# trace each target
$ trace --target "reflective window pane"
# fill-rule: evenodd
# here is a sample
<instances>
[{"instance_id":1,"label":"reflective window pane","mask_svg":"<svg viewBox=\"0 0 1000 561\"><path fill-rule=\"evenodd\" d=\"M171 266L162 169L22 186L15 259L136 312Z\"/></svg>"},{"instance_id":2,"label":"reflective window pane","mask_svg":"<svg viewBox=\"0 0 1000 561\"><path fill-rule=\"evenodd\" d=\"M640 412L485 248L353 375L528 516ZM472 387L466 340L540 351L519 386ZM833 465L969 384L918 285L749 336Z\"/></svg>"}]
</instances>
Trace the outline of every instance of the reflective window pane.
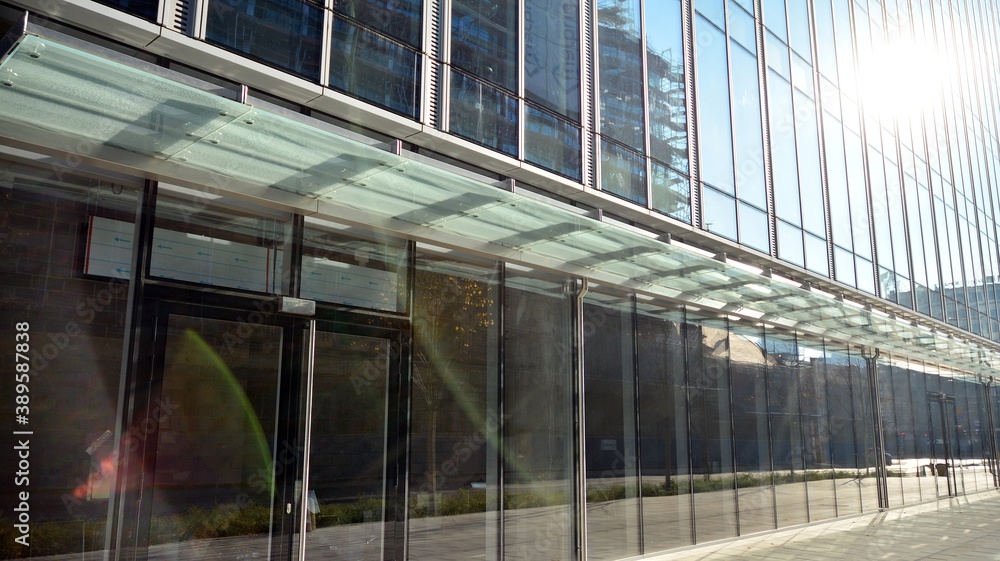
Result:
<instances>
[{"instance_id":1,"label":"reflective window pane","mask_svg":"<svg viewBox=\"0 0 1000 561\"><path fill-rule=\"evenodd\" d=\"M206 24L206 40L278 68L314 81L319 81L319 69L322 41L323 9L309 2L300 0L259 0L249 3L236 0L211 0L208 4Z\"/></svg>"},{"instance_id":2,"label":"reflective window pane","mask_svg":"<svg viewBox=\"0 0 1000 561\"><path fill-rule=\"evenodd\" d=\"M728 66L725 34L702 17L698 15L697 26L699 40L697 44L697 102L699 118L699 152L703 180L719 189L735 195L733 159L733 140L731 123Z\"/></svg>"},{"instance_id":3,"label":"reflective window pane","mask_svg":"<svg viewBox=\"0 0 1000 561\"><path fill-rule=\"evenodd\" d=\"M571 0L526 0L524 4L525 28L524 32L525 50L524 72L525 78L525 97L575 122L580 121L579 4Z\"/></svg>"},{"instance_id":4,"label":"reflective window pane","mask_svg":"<svg viewBox=\"0 0 1000 561\"><path fill-rule=\"evenodd\" d=\"M525 160L570 178L579 180L582 174L581 145L581 133L578 127L546 111L527 105L526 110L525 139Z\"/></svg>"},{"instance_id":5,"label":"reflective window pane","mask_svg":"<svg viewBox=\"0 0 1000 561\"><path fill-rule=\"evenodd\" d=\"M419 48L421 43L422 0L333 0L333 9L337 12L353 19L369 27L403 42L411 46Z\"/></svg>"},{"instance_id":6,"label":"reflective window pane","mask_svg":"<svg viewBox=\"0 0 1000 561\"><path fill-rule=\"evenodd\" d=\"M452 3L451 28L451 61L453 65L470 73L476 77L512 91L517 90L517 11L515 2L508 0L485 2L475 0L457 0Z\"/></svg>"},{"instance_id":7,"label":"reflective window pane","mask_svg":"<svg viewBox=\"0 0 1000 561\"><path fill-rule=\"evenodd\" d=\"M639 544L640 519L638 493L637 444L632 317L630 300L591 292L587 297L584 307L585 385L584 389L586 440L587 519L588 559L611 560L640 553Z\"/></svg>"},{"instance_id":8,"label":"reflective window pane","mask_svg":"<svg viewBox=\"0 0 1000 561\"><path fill-rule=\"evenodd\" d=\"M601 133L639 151L644 151L645 139L642 63L643 59L640 30L640 4L638 0L602 0L598 6L598 32Z\"/></svg>"},{"instance_id":9,"label":"reflective window pane","mask_svg":"<svg viewBox=\"0 0 1000 561\"><path fill-rule=\"evenodd\" d=\"M330 73L330 86L356 97L415 119L419 116L420 56L415 52L397 43L340 18L335 18L333 28Z\"/></svg>"},{"instance_id":10,"label":"reflective window pane","mask_svg":"<svg viewBox=\"0 0 1000 561\"><path fill-rule=\"evenodd\" d=\"M645 158L627 149L603 139L601 146L601 189L641 205L645 206L647 202L645 179Z\"/></svg>"},{"instance_id":11,"label":"reflective window pane","mask_svg":"<svg viewBox=\"0 0 1000 561\"><path fill-rule=\"evenodd\" d=\"M651 187L652 191L652 205L653 209L687 223L691 223L691 205L690 182L688 178L654 161L652 167Z\"/></svg>"},{"instance_id":12,"label":"reflective window pane","mask_svg":"<svg viewBox=\"0 0 1000 561\"><path fill-rule=\"evenodd\" d=\"M505 303L504 364L504 451L505 557L521 559L570 559L574 553L573 523L575 510L573 498L573 436L572 353L570 308L562 283L508 276Z\"/></svg>"},{"instance_id":13,"label":"reflective window pane","mask_svg":"<svg viewBox=\"0 0 1000 561\"><path fill-rule=\"evenodd\" d=\"M390 312L407 312L407 292L408 254L405 243L397 239L377 236L311 217L305 217L305 223L301 269L300 297L315 300Z\"/></svg>"},{"instance_id":14,"label":"reflective window pane","mask_svg":"<svg viewBox=\"0 0 1000 561\"><path fill-rule=\"evenodd\" d=\"M236 211L212 204L211 199L198 192L162 187L159 192L150 268L151 276L206 286L217 286L270 294L287 294L288 280L285 273L283 250L290 223L288 217L260 215Z\"/></svg>"},{"instance_id":15,"label":"reflective window pane","mask_svg":"<svg viewBox=\"0 0 1000 561\"><path fill-rule=\"evenodd\" d=\"M501 91L460 72L452 72L450 115L450 131L469 140L515 157L518 151L517 140L517 102L515 98Z\"/></svg>"},{"instance_id":16,"label":"reflective window pane","mask_svg":"<svg viewBox=\"0 0 1000 561\"><path fill-rule=\"evenodd\" d=\"M649 155L682 171L688 171L687 126L682 32L679 0L663 0L646 4L647 77L648 83L650 140Z\"/></svg>"},{"instance_id":17,"label":"reflective window pane","mask_svg":"<svg viewBox=\"0 0 1000 561\"><path fill-rule=\"evenodd\" d=\"M667 313L661 309L651 307L639 310L637 330L638 384L640 400L643 529L645 553L692 544L692 516L688 462L685 376L683 328L679 312Z\"/></svg>"},{"instance_id":18,"label":"reflective window pane","mask_svg":"<svg viewBox=\"0 0 1000 561\"><path fill-rule=\"evenodd\" d=\"M495 271L491 267L460 263L429 253L417 254L413 329L412 402L410 448L409 517L409 558L430 561L473 559L496 559L499 522L499 469L496 446L500 424L497 344L498 290ZM449 542L446 558L439 544Z\"/></svg>"},{"instance_id":19,"label":"reflective window pane","mask_svg":"<svg viewBox=\"0 0 1000 561\"><path fill-rule=\"evenodd\" d=\"M740 199L761 208L766 208L766 192L759 87L757 68L757 59L745 49L731 42L730 55L732 59L733 86L734 136L737 164L737 192Z\"/></svg>"},{"instance_id":20,"label":"reflective window pane","mask_svg":"<svg viewBox=\"0 0 1000 561\"><path fill-rule=\"evenodd\" d=\"M703 202L704 224L705 229L733 240L737 239L736 204L735 199L708 186L703 187Z\"/></svg>"},{"instance_id":21,"label":"reflective window pane","mask_svg":"<svg viewBox=\"0 0 1000 561\"><path fill-rule=\"evenodd\" d=\"M115 257L102 269L97 260L123 254L126 264L132 251L122 251L121 243L131 242L138 196L136 184L122 185L119 179L78 177L67 168L40 167L4 159L0 164L5 171L0 178L0 230L4 257L0 262L0 316L8 343L0 347L0 362L8 373L0 383L0 391L8 400L8 414L0 440L0 446L11 452L2 462L9 475L0 487L0 499L4 505L5 542L0 548L0 557L100 558L104 555L108 505L116 475L115 443L122 351L126 333L130 268ZM18 459L14 450L22 436L11 432L31 429L29 481L15 484ZM19 492L30 492L30 534L15 529ZM27 413L29 425L15 425L15 396L30 395ZM129 225L125 231L93 232L95 217ZM82 259L76 248L88 247L90 257ZM97 274L82 274L88 261ZM18 383L26 384L30 394L15 390ZM24 534L30 548L14 542Z\"/></svg>"}]
</instances>

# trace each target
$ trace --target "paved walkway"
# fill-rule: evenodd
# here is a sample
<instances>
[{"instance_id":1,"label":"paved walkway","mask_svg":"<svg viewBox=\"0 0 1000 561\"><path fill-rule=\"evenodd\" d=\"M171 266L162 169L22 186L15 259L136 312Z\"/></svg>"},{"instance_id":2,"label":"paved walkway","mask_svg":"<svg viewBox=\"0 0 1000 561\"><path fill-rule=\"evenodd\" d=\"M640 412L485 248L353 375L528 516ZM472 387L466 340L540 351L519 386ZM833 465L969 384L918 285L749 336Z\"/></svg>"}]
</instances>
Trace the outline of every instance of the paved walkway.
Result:
<instances>
[{"instance_id":1,"label":"paved walkway","mask_svg":"<svg viewBox=\"0 0 1000 561\"><path fill-rule=\"evenodd\" d=\"M928 560L955 561L1000 560L1000 492L991 491L957 498L843 519L690 548L647 558L654 561L675 561L790 560L827 561Z\"/></svg>"}]
</instances>

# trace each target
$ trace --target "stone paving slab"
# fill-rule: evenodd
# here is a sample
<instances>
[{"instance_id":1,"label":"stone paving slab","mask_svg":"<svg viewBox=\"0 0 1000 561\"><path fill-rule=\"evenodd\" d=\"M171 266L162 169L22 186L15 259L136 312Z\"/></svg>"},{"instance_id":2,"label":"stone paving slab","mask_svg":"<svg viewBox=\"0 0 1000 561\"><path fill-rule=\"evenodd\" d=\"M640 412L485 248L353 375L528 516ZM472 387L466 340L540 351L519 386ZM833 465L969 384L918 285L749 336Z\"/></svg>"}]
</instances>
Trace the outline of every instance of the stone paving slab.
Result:
<instances>
[{"instance_id":1,"label":"stone paving slab","mask_svg":"<svg viewBox=\"0 0 1000 561\"><path fill-rule=\"evenodd\" d=\"M695 561L768 560L848 561L985 560L1000 561L1000 492L991 491L806 526L759 534L690 548L644 558L653 561Z\"/></svg>"}]
</instances>

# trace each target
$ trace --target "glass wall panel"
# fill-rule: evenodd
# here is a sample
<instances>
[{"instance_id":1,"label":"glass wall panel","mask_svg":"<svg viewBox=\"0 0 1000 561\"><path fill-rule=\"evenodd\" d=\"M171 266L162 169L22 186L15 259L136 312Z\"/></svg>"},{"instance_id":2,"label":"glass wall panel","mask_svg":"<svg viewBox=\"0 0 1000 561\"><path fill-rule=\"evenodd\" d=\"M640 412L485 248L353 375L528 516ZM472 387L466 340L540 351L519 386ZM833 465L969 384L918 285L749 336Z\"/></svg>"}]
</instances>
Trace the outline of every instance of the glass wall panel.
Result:
<instances>
[{"instance_id":1,"label":"glass wall panel","mask_svg":"<svg viewBox=\"0 0 1000 561\"><path fill-rule=\"evenodd\" d=\"M211 0L208 4L206 24L206 41L220 46L313 81L319 81L319 68L322 44L323 8L310 2L301 0L258 0L254 2L244 2L237 0Z\"/></svg>"},{"instance_id":2,"label":"glass wall panel","mask_svg":"<svg viewBox=\"0 0 1000 561\"><path fill-rule=\"evenodd\" d=\"M341 18L335 18L333 26L330 73L330 87L414 119L419 117L421 57L418 53L402 45Z\"/></svg>"},{"instance_id":3,"label":"glass wall panel","mask_svg":"<svg viewBox=\"0 0 1000 561\"><path fill-rule=\"evenodd\" d=\"M699 155L703 180L719 189L731 194L735 194L733 154L733 134L732 130L726 34L699 14L696 22L698 38L696 58L697 62L697 103L699 119Z\"/></svg>"},{"instance_id":4,"label":"glass wall panel","mask_svg":"<svg viewBox=\"0 0 1000 561\"><path fill-rule=\"evenodd\" d=\"M580 122L580 99L579 4L571 0L526 0L524 4L524 29L525 52L524 70L526 99L539 104L575 122Z\"/></svg>"},{"instance_id":5,"label":"glass wall panel","mask_svg":"<svg viewBox=\"0 0 1000 561\"><path fill-rule=\"evenodd\" d=\"M515 157L518 152L517 140L518 136L518 104L515 98L485 83L459 72L451 72L450 132L467 139Z\"/></svg>"},{"instance_id":6,"label":"glass wall panel","mask_svg":"<svg viewBox=\"0 0 1000 561\"><path fill-rule=\"evenodd\" d=\"M498 555L499 503L498 431L500 426L497 342L498 292L495 268L461 263L427 252L418 253L415 275L412 365L409 506L409 558L438 561L444 559L464 560L472 558L496 559ZM450 544L449 549L440 548L441 542Z\"/></svg>"},{"instance_id":7,"label":"glass wall panel","mask_svg":"<svg viewBox=\"0 0 1000 561\"><path fill-rule=\"evenodd\" d=\"M584 389L586 448L585 468L586 480L588 558L610 560L640 553L640 514L637 443L635 372L633 358L633 319L631 298L614 296L590 292L586 298L584 308Z\"/></svg>"},{"instance_id":8,"label":"glass wall panel","mask_svg":"<svg viewBox=\"0 0 1000 561\"><path fill-rule=\"evenodd\" d=\"M704 184L703 196L704 228L710 231L733 240L737 239L736 202L734 198L718 191Z\"/></svg>"},{"instance_id":9,"label":"glass wall panel","mask_svg":"<svg viewBox=\"0 0 1000 561\"><path fill-rule=\"evenodd\" d=\"M856 350L852 350L850 358L851 366L849 373L851 377L853 420L855 435L855 451L857 455L857 468L861 486L862 510L867 512L878 508L878 497L875 462L874 427L873 422L875 418L872 408L872 398L866 361Z\"/></svg>"},{"instance_id":10,"label":"glass wall panel","mask_svg":"<svg viewBox=\"0 0 1000 561\"><path fill-rule=\"evenodd\" d=\"M94 256L122 253L114 237L131 237L137 198L136 187L73 175L63 168L40 168L4 160L0 164L5 171L0 179L0 234L3 258L0 262L0 319L7 341L0 349L0 365L5 371L0 391L7 401L0 442L4 450L13 451L25 437L30 440L30 475L22 483L13 475L19 470L16 452L0 456L0 466L9 477L0 488L0 500L6 507L0 518L6 537L0 545L0 558L47 556L101 557L104 545L109 496L115 476L114 439L128 284L114 269L84 276L77 248L102 246ZM24 535L15 529L19 492L30 492L30 530L27 548L14 541ZM129 230L96 233L89 227L95 216L128 224ZM13 435L13 431L32 430L31 437ZM16 423L15 414L23 417L23 423Z\"/></svg>"},{"instance_id":11,"label":"glass wall panel","mask_svg":"<svg viewBox=\"0 0 1000 561\"><path fill-rule=\"evenodd\" d=\"M735 536L738 530L735 489L732 422L730 402L730 380L729 367L730 345L726 321L702 319L689 316L685 329L688 363L688 395L690 415L690 452L693 471L693 483L696 539L698 543Z\"/></svg>"},{"instance_id":12,"label":"glass wall panel","mask_svg":"<svg viewBox=\"0 0 1000 561\"><path fill-rule=\"evenodd\" d=\"M283 249L290 222L289 217L280 215L268 216L243 212L213 204L194 191L169 188L165 186L158 191L156 223L150 260L150 276L192 283L203 286L218 286L271 294L287 294L287 280L284 275ZM116 228L129 230L132 226L100 219L98 223L101 228ZM127 259L127 255L118 258Z\"/></svg>"},{"instance_id":13,"label":"glass wall panel","mask_svg":"<svg viewBox=\"0 0 1000 561\"><path fill-rule=\"evenodd\" d=\"M507 559L571 559L575 548L573 536L575 510L573 498L573 407L571 303L566 297L562 283L518 277L507 277L504 304L504 486L504 552Z\"/></svg>"},{"instance_id":14,"label":"glass wall panel","mask_svg":"<svg viewBox=\"0 0 1000 561\"><path fill-rule=\"evenodd\" d=\"M643 206L647 204L646 186L645 159L640 155L626 148L602 139L601 146L601 189Z\"/></svg>"},{"instance_id":15,"label":"glass wall panel","mask_svg":"<svg viewBox=\"0 0 1000 561\"><path fill-rule=\"evenodd\" d=\"M919 502L921 498L920 482L917 478L920 472L919 467L920 463L917 459L917 425L914 421L917 409L914 402L914 393L910 385L913 373L907 364L893 364L891 372L891 383L893 390L893 406L895 414L895 432L883 427L887 456L888 467L890 479L898 477L903 488L903 501L908 504Z\"/></svg>"},{"instance_id":16,"label":"glass wall panel","mask_svg":"<svg viewBox=\"0 0 1000 561\"><path fill-rule=\"evenodd\" d=\"M390 36L416 48L421 47L422 17L422 0L333 0L333 8L335 12L349 17L373 29Z\"/></svg>"},{"instance_id":17,"label":"glass wall panel","mask_svg":"<svg viewBox=\"0 0 1000 561\"><path fill-rule=\"evenodd\" d=\"M909 394L903 394L898 397L895 395L892 374L891 357L886 356L880 359L877 370L878 374L878 387L879 407L881 415L880 419L883 437L885 461L889 470L899 454L898 449L897 436L900 430L896 420L896 399L905 399ZM898 470L887 471L887 484L889 507L897 507L903 504L903 492L902 479Z\"/></svg>"},{"instance_id":18,"label":"glass wall panel","mask_svg":"<svg viewBox=\"0 0 1000 561\"><path fill-rule=\"evenodd\" d=\"M643 89L644 91L640 23L640 0L599 0L598 5L598 33L601 133L639 151L644 151L645 135Z\"/></svg>"},{"instance_id":19,"label":"glass wall panel","mask_svg":"<svg viewBox=\"0 0 1000 561\"><path fill-rule=\"evenodd\" d=\"M768 379L768 410L771 424L772 458L774 472L777 524L779 528L808 522L808 497L806 489L803 437L799 409L800 383L798 349L794 336L767 332L765 340L767 355Z\"/></svg>"},{"instance_id":20,"label":"glass wall panel","mask_svg":"<svg viewBox=\"0 0 1000 561\"><path fill-rule=\"evenodd\" d=\"M638 388L640 397L640 419L642 479L641 485L644 552L648 553L692 544L691 482L689 469L684 345L681 313L640 305L637 323Z\"/></svg>"},{"instance_id":21,"label":"glass wall panel","mask_svg":"<svg viewBox=\"0 0 1000 561\"><path fill-rule=\"evenodd\" d=\"M935 476L924 466L929 466L932 462L933 451L932 442L934 431L931 425L931 419L930 404L926 394L931 390L928 384L931 374L927 373L923 368L919 366L909 371L910 378L911 400L914 412L914 446L915 452L913 463L917 464L916 471L919 481L920 500L925 501L934 499L937 493ZM905 458L900 461L905 462Z\"/></svg>"},{"instance_id":22,"label":"glass wall panel","mask_svg":"<svg viewBox=\"0 0 1000 561\"><path fill-rule=\"evenodd\" d=\"M474 0L456 0L452 2L451 25L451 61L453 65L479 78L511 91L517 91L517 66L518 54L517 25L518 13L516 1L508 0L497 0L489 2Z\"/></svg>"},{"instance_id":23,"label":"glass wall panel","mask_svg":"<svg viewBox=\"0 0 1000 561\"><path fill-rule=\"evenodd\" d=\"M834 477L831 449L831 429L829 409L827 375L825 362L825 350L823 344L799 339L798 344L800 379L800 415L803 438L803 452L808 484L810 521L823 520L837 516L837 486Z\"/></svg>"},{"instance_id":24,"label":"glass wall panel","mask_svg":"<svg viewBox=\"0 0 1000 561\"><path fill-rule=\"evenodd\" d=\"M763 147L758 78L756 56L731 41L730 53L732 60L734 115L735 129L734 133L737 164L737 185L739 198L760 208L767 208L763 152Z\"/></svg>"},{"instance_id":25,"label":"glass wall panel","mask_svg":"<svg viewBox=\"0 0 1000 561\"><path fill-rule=\"evenodd\" d=\"M775 528L774 483L770 445L770 429L768 416L767 357L763 329L746 327L735 324L730 334L730 349L733 396L733 417L739 513L739 531L741 535Z\"/></svg>"},{"instance_id":26,"label":"glass wall panel","mask_svg":"<svg viewBox=\"0 0 1000 561\"><path fill-rule=\"evenodd\" d=\"M747 245L765 253L769 253L769 233L768 218L765 212L762 211L741 202L739 208L739 239L740 243Z\"/></svg>"},{"instance_id":27,"label":"glass wall panel","mask_svg":"<svg viewBox=\"0 0 1000 561\"><path fill-rule=\"evenodd\" d=\"M407 300L408 274L408 254L405 242L395 238L371 234L313 217L305 217L300 286L300 297L315 300L392 312L405 312L409 309Z\"/></svg>"},{"instance_id":28,"label":"glass wall panel","mask_svg":"<svg viewBox=\"0 0 1000 561\"><path fill-rule=\"evenodd\" d=\"M858 468L859 447L858 442L858 435L854 421L854 398L856 377L851 372L857 367L852 361L847 349L828 343L825 348L825 357L827 376L827 400L831 429L831 452L837 486L837 509L839 517L860 513L862 509L860 485L862 474Z\"/></svg>"},{"instance_id":29,"label":"glass wall panel","mask_svg":"<svg viewBox=\"0 0 1000 561\"><path fill-rule=\"evenodd\" d=\"M801 224L801 218L799 202L798 171L796 156L795 137L791 89L790 83L771 68L769 72L769 118L774 195L775 203L775 212L778 217L795 225Z\"/></svg>"},{"instance_id":30,"label":"glass wall panel","mask_svg":"<svg viewBox=\"0 0 1000 561\"><path fill-rule=\"evenodd\" d=\"M544 110L528 105L526 109L525 140L525 160L570 178L580 180L582 172L581 147L581 133L578 127Z\"/></svg>"},{"instance_id":31,"label":"glass wall panel","mask_svg":"<svg viewBox=\"0 0 1000 561\"><path fill-rule=\"evenodd\" d=\"M645 10L647 53L646 51L650 138L649 155L656 159L684 172L688 171L688 157L683 38L681 26L681 6L679 0L662 0L646 3Z\"/></svg>"},{"instance_id":32,"label":"glass wall panel","mask_svg":"<svg viewBox=\"0 0 1000 561\"><path fill-rule=\"evenodd\" d=\"M691 220L691 196L689 179L683 175L657 163L651 162L652 176L651 180L652 202L653 209L690 224Z\"/></svg>"}]
</instances>

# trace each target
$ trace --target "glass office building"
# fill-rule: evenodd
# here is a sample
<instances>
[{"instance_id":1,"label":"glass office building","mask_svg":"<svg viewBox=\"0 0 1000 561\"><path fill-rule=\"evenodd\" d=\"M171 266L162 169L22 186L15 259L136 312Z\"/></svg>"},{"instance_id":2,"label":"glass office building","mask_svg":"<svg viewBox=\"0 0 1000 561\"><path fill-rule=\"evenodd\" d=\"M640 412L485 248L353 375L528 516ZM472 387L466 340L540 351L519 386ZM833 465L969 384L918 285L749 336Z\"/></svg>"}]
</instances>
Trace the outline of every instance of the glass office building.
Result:
<instances>
[{"instance_id":1,"label":"glass office building","mask_svg":"<svg viewBox=\"0 0 1000 561\"><path fill-rule=\"evenodd\" d=\"M0 400L0 558L459 560L616 560L839 517L996 490L1000 394L993 388L1000 359L1000 41L1000 5L984 0L0 0Z\"/></svg>"}]
</instances>

